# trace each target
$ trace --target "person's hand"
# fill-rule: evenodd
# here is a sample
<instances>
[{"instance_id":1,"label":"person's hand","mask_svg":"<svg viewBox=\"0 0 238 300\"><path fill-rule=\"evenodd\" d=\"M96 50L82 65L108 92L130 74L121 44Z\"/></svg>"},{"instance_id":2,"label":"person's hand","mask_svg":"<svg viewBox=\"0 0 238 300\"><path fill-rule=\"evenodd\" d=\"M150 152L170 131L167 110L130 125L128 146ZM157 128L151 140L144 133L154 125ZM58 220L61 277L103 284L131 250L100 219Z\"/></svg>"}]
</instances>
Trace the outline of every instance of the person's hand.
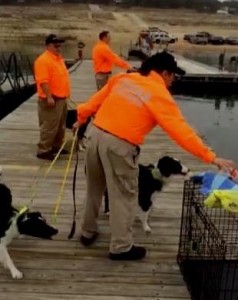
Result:
<instances>
[{"instance_id":1,"label":"person's hand","mask_svg":"<svg viewBox=\"0 0 238 300\"><path fill-rule=\"evenodd\" d=\"M80 126L77 120L73 125L72 127L73 135L74 135L76 131Z\"/></svg>"},{"instance_id":2,"label":"person's hand","mask_svg":"<svg viewBox=\"0 0 238 300\"><path fill-rule=\"evenodd\" d=\"M55 104L55 100L51 97L53 96L49 96L48 98L47 96L47 102L48 106L53 107Z\"/></svg>"},{"instance_id":3,"label":"person's hand","mask_svg":"<svg viewBox=\"0 0 238 300\"><path fill-rule=\"evenodd\" d=\"M213 164L214 164L220 169L222 169L226 171L230 172L234 169L236 168L235 163L231 160L225 159L218 157L216 157L213 162Z\"/></svg>"},{"instance_id":4,"label":"person's hand","mask_svg":"<svg viewBox=\"0 0 238 300\"><path fill-rule=\"evenodd\" d=\"M133 67L129 69L128 68L127 73L133 73L138 72L138 69L134 67Z\"/></svg>"}]
</instances>

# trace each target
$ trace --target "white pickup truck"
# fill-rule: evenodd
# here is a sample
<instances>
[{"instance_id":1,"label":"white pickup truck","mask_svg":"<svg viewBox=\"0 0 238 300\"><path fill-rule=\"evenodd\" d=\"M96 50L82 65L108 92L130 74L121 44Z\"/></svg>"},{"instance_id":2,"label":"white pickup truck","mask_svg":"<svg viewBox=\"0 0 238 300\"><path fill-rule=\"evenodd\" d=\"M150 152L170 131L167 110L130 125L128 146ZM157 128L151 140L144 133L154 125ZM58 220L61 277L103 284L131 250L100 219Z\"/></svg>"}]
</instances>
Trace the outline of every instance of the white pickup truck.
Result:
<instances>
[{"instance_id":1,"label":"white pickup truck","mask_svg":"<svg viewBox=\"0 0 238 300\"><path fill-rule=\"evenodd\" d=\"M173 36L166 32L151 32L150 35L151 38L153 43L157 43L158 44L163 43L161 44L166 43L164 44L171 43L175 43L177 40L177 38Z\"/></svg>"}]
</instances>

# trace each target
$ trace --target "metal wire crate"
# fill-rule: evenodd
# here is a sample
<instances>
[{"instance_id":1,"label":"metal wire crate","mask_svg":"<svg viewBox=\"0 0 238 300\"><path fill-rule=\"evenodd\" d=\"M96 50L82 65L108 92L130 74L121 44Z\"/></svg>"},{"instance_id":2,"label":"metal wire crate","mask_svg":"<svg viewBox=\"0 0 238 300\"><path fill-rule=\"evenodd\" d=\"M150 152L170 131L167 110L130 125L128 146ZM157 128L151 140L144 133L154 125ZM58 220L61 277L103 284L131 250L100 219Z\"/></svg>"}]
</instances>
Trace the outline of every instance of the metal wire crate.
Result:
<instances>
[{"instance_id":1,"label":"metal wire crate","mask_svg":"<svg viewBox=\"0 0 238 300\"><path fill-rule=\"evenodd\" d=\"M181 226L179 248L177 259L179 266L191 295L192 300L238 300L238 215L231 213L219 208L208 208L203 205L205 198L200 192L200 182L191 179L185 182L184 188Z\"/></svg>"}]
</instances>

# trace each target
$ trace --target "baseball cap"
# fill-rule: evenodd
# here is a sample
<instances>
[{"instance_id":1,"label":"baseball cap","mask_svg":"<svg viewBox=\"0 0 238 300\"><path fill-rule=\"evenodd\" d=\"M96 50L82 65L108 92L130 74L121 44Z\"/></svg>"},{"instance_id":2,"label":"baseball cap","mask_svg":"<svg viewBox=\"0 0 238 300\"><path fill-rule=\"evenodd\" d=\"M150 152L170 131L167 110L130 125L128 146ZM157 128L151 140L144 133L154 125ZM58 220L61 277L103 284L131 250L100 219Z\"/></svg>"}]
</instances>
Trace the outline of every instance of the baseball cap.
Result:
<instances>
[{"instance_id":1,"label":"baseball cap","mask_svg":"<svg viewBox=\"0 0 238 300\"><path fill-rule=\"evenodd\" d=\"M153 55L147 59L143 62L140 69L142 73L148 73L152 70L156 72L167 71L174 73L178 75L185 75L186 73L183 69L178 66L174 56L166 51L162 51Z\"/></svg>"},{"instance_id":2,"label":"baseball cap","mask_svg":"<svg viewBox=\"0 0 238 300\"><path fill-rule=\"evenodd\" d=\"M62 38L57 37L57 35L53 34L51 34L47 36L45 40L45 45L52 44L50 43L54 44L58 44L63 43L66 41Z\"/></svg>"}]
</instances>

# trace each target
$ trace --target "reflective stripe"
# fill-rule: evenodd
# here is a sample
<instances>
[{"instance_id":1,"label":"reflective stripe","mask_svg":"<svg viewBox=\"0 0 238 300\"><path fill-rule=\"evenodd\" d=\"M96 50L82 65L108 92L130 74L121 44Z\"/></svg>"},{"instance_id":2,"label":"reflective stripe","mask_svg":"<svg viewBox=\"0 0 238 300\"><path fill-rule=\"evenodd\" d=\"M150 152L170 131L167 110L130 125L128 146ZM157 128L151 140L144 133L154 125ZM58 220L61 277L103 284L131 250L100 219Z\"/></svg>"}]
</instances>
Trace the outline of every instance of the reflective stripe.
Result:
<instances>
[{"instance_id":1,"label":"reflective stripe","mask_svg":"<svg viewBox=\"0 0 238 300\"><path fill-rule=\"evenodd\" d=\"M149 101L151 97L151 93L148 91L146 91L138 85L136 84L131 80L127 78L123 78L118 81L118 83L112 88L112 93L115 93L120 96L131 102L139 107L143 106L145 102Z\"/></svg>"}]
</instances>

